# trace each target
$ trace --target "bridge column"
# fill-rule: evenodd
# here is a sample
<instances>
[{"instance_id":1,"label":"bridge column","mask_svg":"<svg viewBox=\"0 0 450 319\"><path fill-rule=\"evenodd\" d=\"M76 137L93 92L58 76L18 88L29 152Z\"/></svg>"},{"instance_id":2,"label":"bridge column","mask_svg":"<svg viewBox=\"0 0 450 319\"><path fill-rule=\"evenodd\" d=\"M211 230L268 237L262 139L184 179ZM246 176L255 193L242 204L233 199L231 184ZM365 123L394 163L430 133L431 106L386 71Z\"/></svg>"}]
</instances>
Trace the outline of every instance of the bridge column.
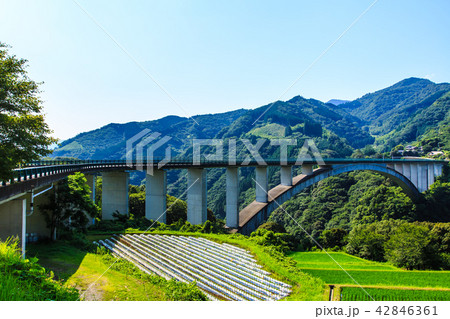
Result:
<instances>
[{"instance_id":1,"label":"bridge column","mask_svg":"<svg viewBox=\"0 0 450 319\"><path fill-rule=\"evenodd\" d=\"M441 164L434 164L434 176L437 177L441 176L442 175L443 165Z\"/></svg>"},{"instance_id":2,"label":"bridge column","mask_svg":"<svg viewBox=\"0 0 450 319\"><path fill-rule=\"evenodd\" d=\"M396 171L401 174L403 175L403 164L399 163L395 163L394 166L395 171Z\"/></svg>"},{"instance_id":3,"label":"bridge column","mask_svg":"<svg viewBox=\"0 0 450 319\"><path fill-rule=\"evenodd\" d=\"M418 167L418 186L419 192L422 192L426 190L427 188L428 175L427 170L427 164L419 164Z\"/></svg>"},{"instance_id":4,"label":"bridge column","mask_svg":"<svg viewBox=\"0 0 450 319\"><path fill-rule=\"evenodd\" d=\"M412 163L410 164L411 170L411 181L418 189L418 164L414 163Z\"/></svg>"},{"instance_id":5,"label":"bridge column","mask_svg":"<svg viewBox=\"0 0 450 319\"><path fill-rule=\"evenodd\" d=\"M188 179L187 202L187 221L194 225L203 224L207 219L207 186L206 171L201 168L188 168Z\"/></svg>"},{"instance_id":6,"label":"bridge column","mask_svg":"<svg viewBox=\"0 0 450 319\"><path fill-rule=\"evenodd\" d=\"M117 210L120 214L124 214L128 215L128 172L102 172L102 218L105 220L113 220L113 213Z\"/></svg>"},{"instance_id":7,"label":"bridge column","mask_svg":"<svg viewBox=\"0 0 450 319\"><path fill-rule=\"evenodd\" d=\"M313 173L313 165L309 164L304 164L300 167L302 167L302 174L307 175L312 175Z\"/></svg>"},{"instance_id":8,"label":"bridge column","mask_svg":"<svg viewBox=\"0 0 450 319\"><path fill-rule=\"evenodd\" d=\"M89 187L91 191L91 201L92 199L95 204L95 180L96 180L94 175L86 174L85 173L85 177L87 181L87 183L86 183Z\"/></svg>"},{"instance_id":9,"label":"bridge column","mask_svg":"<svg viewBox=\"0 0 450 319\"><path fill-rule=\"evenodd\" d=\"M146 174L146 190L145 213L145 217L149 220L157 221L162 223L166 223L166 196L167 178L166 171L157 169L152 170L154 175Z\"/></svg>"},{"instance_id":10,"label":"bridge column","mask_svg":"<svg viewBox=\"0 0 450 319\"><path fill-rule=\"evenodd\" d=\"M434 164L428 164L428 178L427 189L430 189L431 185L433 184L435 180L434 175Z\"/></svg>"},{"instance_id":11,"label":"bridge column","mask_svg":"<svg viewBox=\"0 0 450 319\"><path fill-rule=\"evenodd\" d=\"M267 167L257 167L255 168L256 176L256 201L265 203L268 202L268 172Z\"/></svg>"},{"instance_id":12,"label":"bridge column","mask_svg":"<svg viewBox=\"0 0 450 319\"><path fill-rule=\"evenodd\" d=\"M403 170L403 175L409 180L411 180L411 167L409 163L405 163L401 165L403 165L402 172Z\"/></svg>"},{"instance_id":13,"label":"bridge column","mask_svg":"<svg viewBox=\"0 0 450 319\"><path fill-rule=\"evenodd\" d=\"M232 228L238 228L239 224L238 199L239 184L238 169L237 167L228 167L226 170L226 226Z\"/></svg>"},{"instance_id":14,"label":"bridge column","mask_svg":"<svg viewBox=\"0 0 450 319\"><path fill-rule=\"evenodd\" d=\"M281 166L280 171L280 175L281 185L288 186L292 186L292 166Z\"/></svg>"}]
</instances>

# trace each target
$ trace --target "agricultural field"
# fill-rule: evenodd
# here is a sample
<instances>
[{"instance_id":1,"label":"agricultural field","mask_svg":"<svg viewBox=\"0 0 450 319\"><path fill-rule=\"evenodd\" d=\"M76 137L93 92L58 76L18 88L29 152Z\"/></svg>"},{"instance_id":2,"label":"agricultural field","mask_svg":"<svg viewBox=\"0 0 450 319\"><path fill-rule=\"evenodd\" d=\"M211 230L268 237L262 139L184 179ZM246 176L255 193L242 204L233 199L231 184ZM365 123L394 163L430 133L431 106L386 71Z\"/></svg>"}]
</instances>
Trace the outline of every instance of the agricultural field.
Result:
<instances>
[{"instance_id":1,"label":"agricultural field","mask_svg":"<svg viewBox=\"0 0 450 319\"><path fill-rule=\"evenodd\" d=\"M340 252L296 252L289 255L297 262L297 266L304 272L321 279L328 284L339 286L341 296L341 300L370 300L370 297L360 287L345 287L348 286L356 286L360 285L376 300L450 300L450 271L408 271L397 268L389 264L369 261Z\"/></svg>"},{"instance_id":2,"label":"agricultural field","mask_svg":"<svg viewBox=\"0 0 450 319\"><path fill-rule=\"evenodd\" d=\"M340 300L345 301L368 301L372 300L369 296L378 301L414 301L418 300L425 301L446 301L450 300L450 290L428 290L424 289L420 290L394 289L365 288L365 291L358 287L342 287Z\"/></svg>"}]
</instances>

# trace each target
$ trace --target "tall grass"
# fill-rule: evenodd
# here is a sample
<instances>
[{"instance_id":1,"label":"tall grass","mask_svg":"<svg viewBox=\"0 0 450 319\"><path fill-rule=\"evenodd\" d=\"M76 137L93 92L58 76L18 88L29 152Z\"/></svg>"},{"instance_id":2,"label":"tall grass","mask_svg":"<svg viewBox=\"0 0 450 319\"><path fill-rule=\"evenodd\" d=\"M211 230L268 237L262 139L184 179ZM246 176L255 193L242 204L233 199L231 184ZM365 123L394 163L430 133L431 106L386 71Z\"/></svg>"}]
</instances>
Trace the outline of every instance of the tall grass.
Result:
<instances>
[{"instance_id":1,"label":"tall grass","mask_svg":"<svg viewBox=\"0 0 450 319\"><path fill-rule=\"evenodd\" d=\"M65 288L60 283L53 280L53 274L47 272L44 268L37 264L36 258L22 260L18 242L8 238L5 242L0 242L0 300L5 301L33 301L56 300L77 300L79 295L75 289Z\"/></svg>"}]
</instances>

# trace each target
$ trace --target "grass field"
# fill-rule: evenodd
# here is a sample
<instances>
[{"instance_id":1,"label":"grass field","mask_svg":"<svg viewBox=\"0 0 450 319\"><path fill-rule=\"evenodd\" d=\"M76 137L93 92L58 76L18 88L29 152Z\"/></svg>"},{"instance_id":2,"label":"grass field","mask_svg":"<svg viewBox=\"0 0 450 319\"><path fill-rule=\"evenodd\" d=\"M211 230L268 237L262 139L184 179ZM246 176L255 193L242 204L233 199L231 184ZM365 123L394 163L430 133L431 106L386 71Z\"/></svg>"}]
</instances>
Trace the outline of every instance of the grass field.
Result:
<instances>
[{"instance_id":1,"label":"grass field","mask_svg":"<svg viewBox=\"0 0 450 319\"><path fill-rule=\"evenodd\" d=\"M297 266L304 272L321 279L328 284L338 286L343 300L353 301L354 300L372 300L360 287L345 287L348 286L356 286L360 285L376 300L450 300L450 271L408 271L397 268L389 264L369 261L340 252L329 252L328 254L323 252L294 252L289 255L297 262Z\"/></svg>"}]
</instances>

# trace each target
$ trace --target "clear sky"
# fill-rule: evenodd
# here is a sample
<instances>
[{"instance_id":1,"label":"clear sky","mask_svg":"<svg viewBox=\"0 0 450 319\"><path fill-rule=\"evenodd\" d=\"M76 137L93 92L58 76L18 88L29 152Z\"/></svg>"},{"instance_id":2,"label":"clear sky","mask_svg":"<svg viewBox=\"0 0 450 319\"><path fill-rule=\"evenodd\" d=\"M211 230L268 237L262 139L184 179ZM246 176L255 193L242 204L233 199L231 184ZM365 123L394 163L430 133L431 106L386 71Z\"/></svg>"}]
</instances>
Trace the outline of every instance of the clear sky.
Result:
<instances>
[{"instance_id":1,"label":"clear sky","mask_svg":"<svg viewBox=\"0 0 450 319\"><path fill-rule=\"evenodd\" d=\"M157 1L41 0L34 1L0 0L0 40L12 46L11 53L29 60L29 74L33 80L45 82L42 86L46 118L56 137L63 139L111 123L152 120L168 115L190 115L221 112L241 108L254 108L279 99L286 100L297 95L327 101L333 98L350 100L385 87L410 76L428 78L435 82L450 82L450 1L378 0L318 61L317 59L375 0L331 1L175 1L165 0ZM107 34L89 16L93 17L130 55L125 54ZM166 90L167 94L151 79L150 75ZM285 92L299 78L298 82Z\"/></svg>"}]
</instances>

